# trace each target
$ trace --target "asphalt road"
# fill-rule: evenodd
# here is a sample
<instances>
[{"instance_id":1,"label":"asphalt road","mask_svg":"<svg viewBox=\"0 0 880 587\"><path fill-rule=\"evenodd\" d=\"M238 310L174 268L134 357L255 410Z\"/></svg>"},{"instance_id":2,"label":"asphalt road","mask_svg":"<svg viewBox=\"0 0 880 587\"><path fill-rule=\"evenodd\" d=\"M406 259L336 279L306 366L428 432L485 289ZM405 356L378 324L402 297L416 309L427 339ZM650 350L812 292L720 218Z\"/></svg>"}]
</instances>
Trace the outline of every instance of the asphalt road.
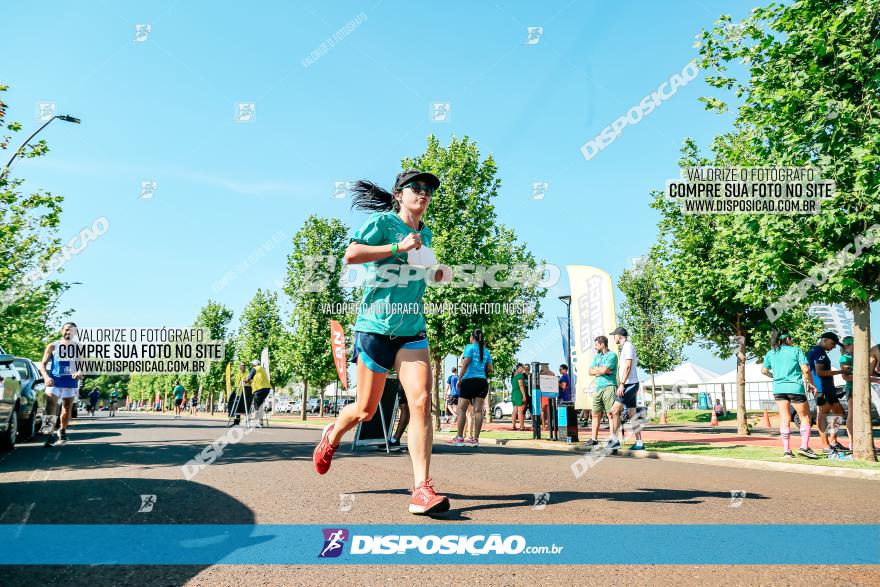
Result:
<instances>
[{"instance_id":1,"label":"asphalt road","mask_svg":"<svg viewBox=\"0 0 880 587\"><path fill-rule=\"evenodd\" d=\"M225 431L223 421L122 413L117 417L80 418L71 430L69 444L49 450L32 442L0 457L0 524L72 523L379 524L503 523L507 524L608 523L880 524L880 482L732 468L645 459L609 458L577 480L571 472L572 452L487 446L476 449L436 445L431 467L436 489L452 499L452 511L438 518L413 517L406 511L412 479L409 455L340 450L328 475L321 477L312 471L311 453L320 431L272 427L254 430L238 444L226 448L221 458L187 482L180 467ZM483 583L505 585L576 581L582 584L697 584L711 581L713 585L880 584L877 567L709 566L417 566L369 566L300 567L215 565L207 566L99 567L0 567L0 584L94 585L281 585L316 584L332 576L345 585ZM609 547L638 548L638 536L609 537ZM143 493L158 496L152 513L138 512ZM740 507L730 507L732 489L747 492ZM826 546L798 543L795 535L785 548L810 549ZM535 509L535 493L550 493L545 508ZM340 494L352 494L350 511L340 511Z\"/></svg>"}]
</instances>

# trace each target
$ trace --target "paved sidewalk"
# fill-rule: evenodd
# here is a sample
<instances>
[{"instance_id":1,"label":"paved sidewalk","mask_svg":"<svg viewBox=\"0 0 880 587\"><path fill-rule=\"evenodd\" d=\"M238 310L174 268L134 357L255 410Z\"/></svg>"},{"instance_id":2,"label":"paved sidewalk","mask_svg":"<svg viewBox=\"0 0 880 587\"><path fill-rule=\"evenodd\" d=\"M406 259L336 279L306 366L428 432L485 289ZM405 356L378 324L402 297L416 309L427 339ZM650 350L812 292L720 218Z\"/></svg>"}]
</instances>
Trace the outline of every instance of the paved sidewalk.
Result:
<instances>
[{"instance_id":1,"label":"paved sidewalk","mask_svg":"<svg viewBox=\"0 0 880 587\"><path fill-rule=\"evenodd\" d=\"M776 447L780 445L778 429L753 428L751 436L739 435L735 426L725 425L714 427L707 424L650 424L641 432L645 441L688 442L721 446L753 446ZM300 426L322 428L328 423L334 420L330 417L321 418L311 414L305 422L299 415L286 415L270 416L270 426ZM510 432L509 440L519 440L532 439L518 431L514 433L509 422L489 423L484 421L482 431ZM579 427L579 440L584 441L590 438L590 428ZM196 417L226 419L225 415L219 412L212 416L201 411ZM455 432L450 424L444 423L441 427L441 434ZM608 438L608 427L602 427L599 434L600 440ZM875 444L880 450L880 430L875 429ZM816 440L814 446L818 446L818 433L814 424L811 438ZM798 442L793 437L799 437L799 431L792 426L793 443ZM840 430L840 436L847 445L845 430ZM548 439L548 433L542 432L543 439ZM505 436L492 436L504 440Z\"/></svg>"}]
</instances>

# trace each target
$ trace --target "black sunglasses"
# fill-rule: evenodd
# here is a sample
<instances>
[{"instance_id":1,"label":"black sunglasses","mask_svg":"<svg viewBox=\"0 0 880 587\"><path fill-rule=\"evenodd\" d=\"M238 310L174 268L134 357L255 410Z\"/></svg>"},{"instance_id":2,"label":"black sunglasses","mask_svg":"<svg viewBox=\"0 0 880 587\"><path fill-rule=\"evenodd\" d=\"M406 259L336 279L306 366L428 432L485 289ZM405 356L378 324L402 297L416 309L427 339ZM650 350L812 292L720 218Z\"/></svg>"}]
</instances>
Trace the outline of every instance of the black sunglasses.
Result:
<instances>
[{"instance_id":1,"label":"black sunglasses","mask_svg":"<svg viewBox=\"0 0 880 587\"><path fill-rule=\"evenodd\" d=\"M402 187L405 188L409 188L418 193L425 192L428 196L432 196L435 190L434 187L428 185L420 182L409 182Z\"/></svg>"}]
</instances>

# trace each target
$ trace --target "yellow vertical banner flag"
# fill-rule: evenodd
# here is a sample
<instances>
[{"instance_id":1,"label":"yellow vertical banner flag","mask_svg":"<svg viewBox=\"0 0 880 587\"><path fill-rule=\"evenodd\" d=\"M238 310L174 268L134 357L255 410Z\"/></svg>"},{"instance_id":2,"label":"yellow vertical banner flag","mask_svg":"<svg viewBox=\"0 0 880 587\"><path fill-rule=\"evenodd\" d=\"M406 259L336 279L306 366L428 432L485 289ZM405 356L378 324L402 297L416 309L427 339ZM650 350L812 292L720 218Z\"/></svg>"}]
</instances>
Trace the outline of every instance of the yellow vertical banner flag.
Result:
<instances>
[{"instance_id":1,"label":"yellow vertical banner flag","mask_svg":"<svg viewBox=\"0 0 880 587\"><path fill-rule=\"evenodd\" d=\"M593 267L572 265L566 267L570 285L571 300L572 345L577 361L577 366L575 394L575 408L580 409L591 409L595 385L595 377L588 374L595 353L594 341L597 336L604 335L609 339L609 349L616 353L618 349L609 333L616 328L616 317L611 276L607 272Z\"/></svg>"},{"instance_id":2,"label":"yellow vertical banner flag","mask_svg":"<svg viewBox=\"0 0 880 587\"><path fill-rule=\"evenodd\" d=\"M226 368L225 374L226 380L226 395L227 401L230 396L232 391L231 374L231 363L227 363Z\"/></svg>"}]
</instances>

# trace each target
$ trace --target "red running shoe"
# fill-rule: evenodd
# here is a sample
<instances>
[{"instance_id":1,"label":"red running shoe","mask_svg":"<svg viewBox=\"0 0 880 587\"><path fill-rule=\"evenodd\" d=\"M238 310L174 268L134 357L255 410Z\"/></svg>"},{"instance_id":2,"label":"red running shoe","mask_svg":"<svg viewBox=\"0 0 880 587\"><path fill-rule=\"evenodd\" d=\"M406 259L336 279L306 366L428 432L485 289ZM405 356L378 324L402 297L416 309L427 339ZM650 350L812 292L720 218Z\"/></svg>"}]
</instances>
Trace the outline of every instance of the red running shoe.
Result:
<instances>
[{"instance_id":1,"label":"red running shoe","mask_svg":"<svg viewBox=\"0 0 880 587\"><path fill-rule=\"evenodd\" d=\"M329 434L335 426L331 423L324 428L321 439L314 451L313 456L313 462L316 473L323 475L329 470L333 456L336 450L336 447L331 446L328 440Z\"/></svg>"},{"instance_id":2,"label":"red running shoe","mask_svg":"<svg viewBox=\"0 0 880 587\"><path fill-rule=\"evenodd\" d=\"M450 508L450 504L449 499L445 496L436 495L429 478L414 489L409 507L409 512L413 514L421 515L447 512Z\"/></svg>"}]
</instances>

